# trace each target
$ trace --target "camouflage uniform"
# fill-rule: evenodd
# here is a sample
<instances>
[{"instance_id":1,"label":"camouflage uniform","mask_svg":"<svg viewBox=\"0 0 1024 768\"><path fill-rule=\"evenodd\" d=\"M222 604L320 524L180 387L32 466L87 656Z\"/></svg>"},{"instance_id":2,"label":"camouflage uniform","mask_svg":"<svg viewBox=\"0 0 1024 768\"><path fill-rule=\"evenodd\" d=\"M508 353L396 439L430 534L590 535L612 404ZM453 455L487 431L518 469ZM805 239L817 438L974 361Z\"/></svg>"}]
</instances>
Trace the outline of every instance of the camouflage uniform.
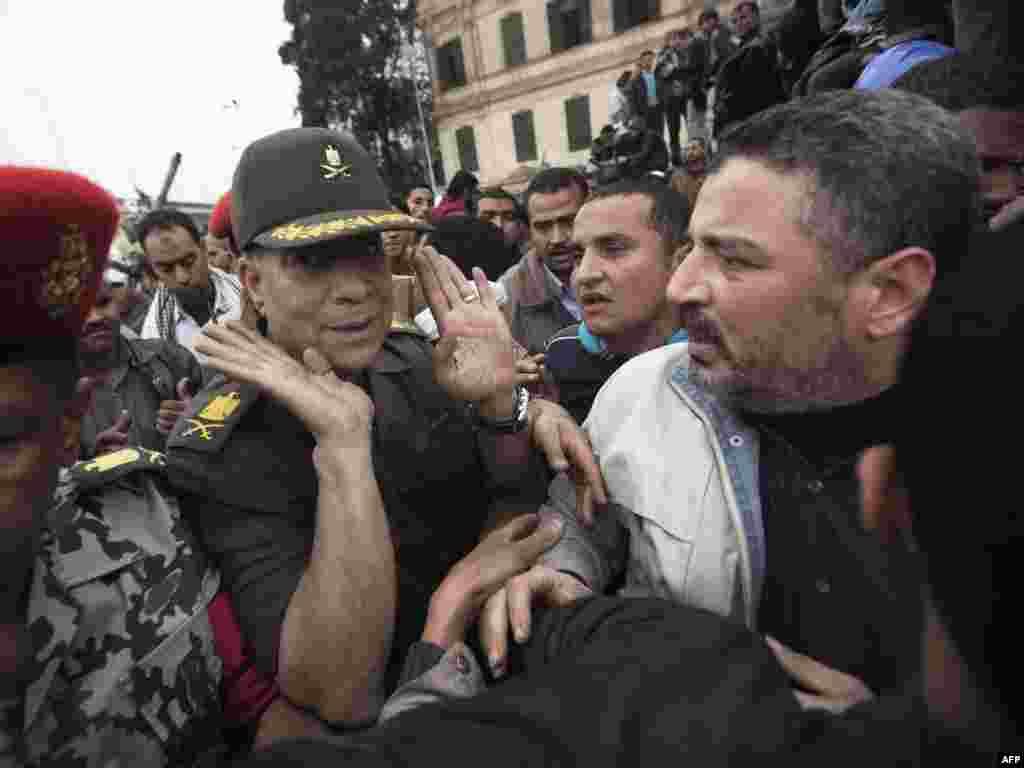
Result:
<instances>
[{"instance_id":1,"label":"camouflage uniform","mask_svg":"<svg viewBox=\"0 0 1024 768\"><path fill-rule=\"evenodd\" d=\"M28 763L34 765L109 766L198 764L218 756L222 742L219 703L221 666L206 608L219 589L219 575L201 551L181 517L175 500L160 489L163 454L133 447L80 464L63 473L37 559L28 608L32 650L21 716Z\"/></svg>"}]
</instances>

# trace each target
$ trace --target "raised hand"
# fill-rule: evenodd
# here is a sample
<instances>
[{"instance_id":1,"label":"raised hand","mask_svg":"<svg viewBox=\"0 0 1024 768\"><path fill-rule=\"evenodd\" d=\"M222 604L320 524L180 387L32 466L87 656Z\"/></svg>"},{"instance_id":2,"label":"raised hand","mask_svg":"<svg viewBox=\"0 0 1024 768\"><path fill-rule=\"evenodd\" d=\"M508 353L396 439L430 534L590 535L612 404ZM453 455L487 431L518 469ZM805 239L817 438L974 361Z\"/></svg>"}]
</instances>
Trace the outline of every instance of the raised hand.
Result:
<instances>
[{"instance_id":1,"label":"raised hand","mask_svg":"<svg viewBox=\"0 0 1024 768\"><path fill-rule=\"evenodd\" d=\"M127 446L129 442L129 435L128 430L131 424L131 417L128 411L124 410L112 426L97 435L95 446L95 456L118 451Z\"/></svg>"},{"instance_id":2,"label":"raised hand","mask_svg":"<svg viewBox=\"0 0 1024 768\"><path fill-rule=\"evenodd\" d=\"M184 378L176 385L176 392L179 399L162 401L158 409L156 425L157 431L166 435L172 431L177 421L187 409L193 395L188 380Z\"/></svg>"},{"instance_id":3,"label":"raised hand","mask_svg":"<svg viewBox=\"0 0 1024 768\"><path fill-rule=\"evenodd\" d=\"M517 379L518 383L524 386L541 383L543 376L543 365L545 358L544 352L534 355L528 355L518 359L516 363Z\"/></svg>"},{"instance_id":4,"label":"raised hand","mask_svg":"<svg viewBox=\"0 0 1024 768\"><path fill-rule=\"evenodd\" d=\"M532 606L538 603L550 606L567 605L581 598L591 595L592 591L581 581L573 576L542 565L536 565L513 577L499 590L488 597L481 613L479 630L481 641L493 674L496 678L503 675L507 666L508 635L510 627L516 643L525 643L531 635Z\"/></svg>"},{"instance_id":5,"label":"raised hand","mask_svg":"<svg viewBox=\"0 0 1024 768\"><path fill-rule=\"evenodd\" d=\"M433 248L421 242L413 257L413 264L440 333L440 339L434 350L435 377L440 385L455 399L481 403L481 409L495 397L507 398L510 409L513 405L510 394L517 380L514 346L510 331L485 274L476 267L473 271L474 283L469 283L456 265Z\"/></svg>"},{"instance_id":6,"label":"raised hand","mask_svg":"<svg viewBox=\"0 0 1024 768\"><path fill-rule=\"evenodd\" d=\"M577 518L586 525L592 524L594 519L594 505L605 505L609 502L607 492L597 459L594 454L587 435L566 410L559 405L547 400L538 398L531 400L528 411L529 426L532 443L546 455L549 466L555 473L565 471L576 486Z\"/></svg>"},{"instance_id":7,"label":"raised hand","mask_svg":"<svg viewBox=\"0 0 1024 768\"><path fill-rule=\"evenodd\" d=\"M556 544L562 534L562 523L556 518L542 520L537 514L528 514L514 519L485 537L471 553L457 563L450 571L432 597L423 639L444 648L462 640L468 628L477 618L485 602L511 578L529 569L543 553Z\"/></svg>"},{"instance_id":8,"label":"raised hand","mask_svg":"<svg viewBox=\"0 0 1024 768\"><path fill-rule=\"evenodd\" d=\"M338 378L323 355L313 348L305 350L302 364L279 347L238 321L207 325L195 348L206 357L210 366L224 373L233 380L254 384L284 404L315 436L318 443L364 441L368 449L373 415L373 403L361 388Z\"/></svg>"}]
</instances>

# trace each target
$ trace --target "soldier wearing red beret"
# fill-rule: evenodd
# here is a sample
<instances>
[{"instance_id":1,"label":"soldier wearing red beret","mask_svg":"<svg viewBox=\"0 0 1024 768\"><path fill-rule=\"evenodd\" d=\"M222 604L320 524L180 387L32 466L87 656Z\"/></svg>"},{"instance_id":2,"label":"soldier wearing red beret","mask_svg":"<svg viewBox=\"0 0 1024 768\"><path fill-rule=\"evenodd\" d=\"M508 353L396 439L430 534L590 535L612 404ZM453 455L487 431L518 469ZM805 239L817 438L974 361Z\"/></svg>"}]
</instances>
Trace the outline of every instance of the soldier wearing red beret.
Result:
<instances>
[{"instance_id":1,"label":"soldier wearing red beret","mask_svg":"<svg viewBox=\"0 0 1024 768\"><path fill-rule=\"evenodd\" d=\"M221 751L220 687L222 663L218 656L209 612L220 578L181 519L176 500L163 489L163 454L132 446L63 471L67 430L80 416L89 397L81 388L76 396L79 337L96 295L119 216L116 200L86 178L58 171L0 167L0 237L5 245L0 271L0 431L0 560L4 565L0 595L0 764L165 765L188 764Z\"/></svg>"},{"instance_id":2,"label":"soldier wearing red beret","mask_svg":"<svg viewBox=\"0 0 1024 768\"><path fill-rule=\"evenodd\" d=\"M211 265L228 273L237 274L237 260L240 255L234 239L231 218L231 194L230 190L221 196L212 213L208 226L208 233L206 237L207 252Z\"/></svg>"}]
</instances>

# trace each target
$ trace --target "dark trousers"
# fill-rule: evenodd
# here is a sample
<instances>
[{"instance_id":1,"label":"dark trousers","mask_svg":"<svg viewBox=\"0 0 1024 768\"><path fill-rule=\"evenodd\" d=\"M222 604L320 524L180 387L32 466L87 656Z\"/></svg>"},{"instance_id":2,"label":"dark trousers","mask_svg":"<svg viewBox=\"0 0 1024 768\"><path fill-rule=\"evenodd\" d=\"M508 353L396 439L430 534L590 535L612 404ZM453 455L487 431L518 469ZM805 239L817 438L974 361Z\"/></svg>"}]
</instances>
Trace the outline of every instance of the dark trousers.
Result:
<instances>
[{"instance_id":1,"label":"dark trousers","mask_svg":"<svg viewBox=\"0 0 1024 768\"><path fill-rule=\"evenodd\" d=\"M647 106L644 116L647 130L648 130L660 136L664 136L664 126L665 114L662 104L652 106Z\"/></svg>"},{"instance_id":2,"label":"dark trousers","mask_svg":"<svg viewBox=\"0 0 1024 768\"><path fill-rule=\"evenodd\" d=\"M665 118L667 125L669 136L669 143L672 161L674 164L681 164L681 154L680 133L682 121L686 103L684 100L679 100L673 99L665 103Z\"/></svg>"}]
</instances>

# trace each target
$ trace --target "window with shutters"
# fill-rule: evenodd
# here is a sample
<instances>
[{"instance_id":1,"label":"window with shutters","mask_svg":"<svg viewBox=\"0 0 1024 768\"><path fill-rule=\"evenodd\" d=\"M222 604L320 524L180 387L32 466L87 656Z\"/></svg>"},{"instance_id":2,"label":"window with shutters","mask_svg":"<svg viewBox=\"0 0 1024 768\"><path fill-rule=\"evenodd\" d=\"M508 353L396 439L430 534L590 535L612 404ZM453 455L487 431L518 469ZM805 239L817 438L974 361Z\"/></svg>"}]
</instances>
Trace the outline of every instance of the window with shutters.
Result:
<instances>
[{"instance_id":1,"label":"window with shutters","mask_svg":"<svg viewBox=\"0 0 1024 768\"><path fill-rule=\"evenodd\" d=\"M475 172L479 171L479 165L478 161L474 130L472 126L464 126L457 129L455 133L458 151L460 167L463 171Z\"/></svg>"},{"instance_id":2,"label":"window with shutters","mask_svg":"<svg viewBox=\"0 0 1024 768\"><path fill-rule=\"evenodd\" d=\"M591 0L553 0L547 3L548 22L552 54L592 41Z\"/></svg>"},{"instance_id":3,"label":"window with shutters","mask_svg":"<svg viewBox=\"0 0 1024 768\"><path fill-rule=\"evenodd\" d=\"M465 71L462 47L460 38L455 38L437 49L437 74L440 91L445 91L451 88L462 86L466 83Z\"/></svg>"},{"instance_id":4,"label":"window with shutters","mask_svg":"<svg viewBox=\"0 0 1024 768\"><path fill-rule=\"evenodd\" d=\"M523 19L522 13L514 12L503 17L500 22L501 34L505 56L505 67L512 67L524 64L527 58Z\"/></svg>"},{"instance_id":5,"label":"window with shutters","mask_svg":"<svg viewBox=\"0 0 1024 768\"><path fill-rule=\"evenodd\" d=\"M613 0L613 6L614 28L616 32L620 32L660 17L660 5L659 0Z\"/></svg>"},{"instance_id":6,"label":"window with shutters","mask_svg":"<svg viewBox=\"0 0 1024 768\"><path fill-rule=\"evenodd\" d=\"M590 113L589 96L583 95L565 101L566 122L570 151L577 151L587 149L591 146L592 140Z\"/></svg>"},{"instance_id":7,"label":"window with shutters","mask_svg":"<svg viewBox=\"0 0 1024 768\"><path fill-rule=\"evenodd\" d=\"M537 159L537 150L532 111L526 110L512 114L512 121L517 162L523 163Z\"/></svg>"}]
</instances>

